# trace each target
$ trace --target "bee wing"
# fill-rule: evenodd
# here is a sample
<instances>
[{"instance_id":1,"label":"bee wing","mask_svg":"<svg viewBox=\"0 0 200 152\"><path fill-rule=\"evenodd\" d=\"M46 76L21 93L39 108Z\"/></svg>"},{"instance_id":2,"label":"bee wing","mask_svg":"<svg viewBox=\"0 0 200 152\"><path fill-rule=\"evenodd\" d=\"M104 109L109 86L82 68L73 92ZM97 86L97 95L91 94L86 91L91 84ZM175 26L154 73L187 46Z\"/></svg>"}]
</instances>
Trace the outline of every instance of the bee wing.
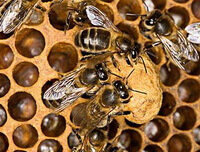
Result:
<instances>
[{"instance_id":1,"label":"bee wing","mask_svg":"<svg viewBox=\"0 0 200 152\"><path fill-rule=\"evenodd\" d=\"M180 51L179 46L174 43L165 37L164 36L160 36L158 35L159 38L162 43L164 48L166 52L172 60L180 69L185 70L186 70L184 66L184 64L181 59L180 56L181 55Z\"/></svg>"},{"instance_id":2,"label":"bee wing","mask_svg":"<svg viewBox=\"0 0 200 152\"><path fill-rule=\"evenodd\" d=\"M59 113L69 106L70 105L80 97L86 92L86 89L84 88L77 88L75 89L74 89L72 93L65 96L64 95L64 99L63 97L60 102L61 103L57 108L56 106L55 113Z\"/></svg>"},{"instance_id":3,"label":"bee wing","mask_svg":"<svg viewBox=\"0 0 200 152\"><path fill-rule=\"evenodd\" d=\"M198 62L199 58L198 52L195 48L192 43L191 44L183 34L182 32L178 30L177 33L177 37L180 50L181 53L183 53L183 55L187 60L191 60L196 62L197 60Z\"/></svg>"},{"instance_id":4,"label":"bee wing","mask_svg":"<svg viewBox=\"0 0 200 152\"><path fill-rule=\"evenodd\" d=\"M67 90L74 91L74 86L73 86L75 82L75 78L77 77L79 73L82 69L81 67L80 69L73 71L65 76L60 80L56 82L44 93L43 98L47 100L57 100L63 98L66 94L66 92Z\"/></svg>"},{"instance_id":5,"label":"bee wing","mask_svg":"<svg viewBox=\"0 0 200 152\"><path fill-rule=\"evenodd\" d=\"M104 13L94 6L90 5L89 5L87 6L86 7L86 12L87 16L89 19L92 25L97 26L103 27L107 29L111 29L117 32L121 32L119 30L112 22Z\"/></svg>"},{"instance_id":6,"label":"bee wing","mask_svg":"<svg viewBox=\"0 0 200 152\"><path fill-rule=\"evenodd\" d=\"M192 43L196 44L200 44L200 36L197 36L189 34L187 38L189 42L190 41Z\"/></svg>"},{"instance_id":7,"label":"bee wing","mask_svg":"<svg viewBox=\"0 0 200 152\"><path fill-rule=\"evenodd\" d=\"M194 23L187 26L185 29L186 32L192 35L200 37L200 22L196 23Z\"/></svg>"},{"instance_id":8,"label":"bee wing","mask_svg":"<svg viewBox=\"0 0 200 152\"><path fill-rule=\"evenodd\" d=\"M10 5L6 11L5 11L0 20L0 32L2 32L6 34L13 32L24 20L26 18L28 14L32 9L34 5L30 5L24 6L23 4L23 0L14 0Z\"/></svg>"}]
</instances>

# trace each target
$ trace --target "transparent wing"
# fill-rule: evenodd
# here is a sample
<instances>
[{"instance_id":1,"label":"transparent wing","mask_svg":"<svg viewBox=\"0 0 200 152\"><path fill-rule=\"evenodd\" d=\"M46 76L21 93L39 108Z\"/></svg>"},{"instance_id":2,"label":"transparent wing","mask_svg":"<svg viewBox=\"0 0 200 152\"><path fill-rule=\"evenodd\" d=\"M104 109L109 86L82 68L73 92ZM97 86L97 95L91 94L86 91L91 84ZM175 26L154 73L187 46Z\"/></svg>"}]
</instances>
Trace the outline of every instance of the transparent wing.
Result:
<instances>
[{"instance_id":1,"label":"transparent wing","mask_svg":"<svg viewBox=\"0 0 200 152\"><path fill-rule=\"evenodd\" d=\"M112 22L104 13L94 6L90 5L89 5L87 6L86 7L86 12L87 16L89 19L92 25L97 26L103 27L107 29L111 29L117 32L121 32L119 30Z\"/></svg>"},{"instance_id":2,"label":"transparent wing","mask_svg":"<svg viewBox=\"0 0 200 152\"><path fill-rule=\"evenodd\" d=\"M196 44L200 44L200 36L196 36L189 34L187 38L189 42Z\"/></svg>"},{"instance_id":3,"label":"transparent wing","mask_svg":"<svg viewBox=\"0 0 200 152\"><path fill-rule=\"evenodd\" d=\"M196 23L195 23L188 25L185 29L185 31L190 34L195 36L199 36L200 38L200 22Z\"/></svg>"},{"instance_id":4,"label":"transparent wing","mask_svg":"<svg viewBox=\"0 0 200 152\"><path fill-rule=\"evenodd\" d=\"M186 70L184 66L184 62L182 61L180 56L181 56L180 50L178 46L179 45L177 45L165 37L164 36L160 36L158 35L159 38L164 48L164 49L170 58L173 62L174 63L181 69L184 70Z\"/></svg>"},{"instance_id":5,"label":"transparent wing","mask_svg":"<svg viewBox=\"0 0 200 152\"><path fill-rule=\"evenodd\" d=\"M80 97L86 92L86 89L82 88L76 88L78 89L74 89L74 91L70 94L68 94L62 98L60 102L61 104L57 107L55 109L55 113L59 113L69 106L70 105Z\"/></svg>"},{"instance_id":6,"label":"transparent wing","mask_svg":"<svg viewBox=\"0 0 200 152\"><path fill-rule=\"evenodd\" d=\"M73 71L65 76L60 80L54 83L44 94L43 98L47 100L57 100L62 98L66 95L67 91L70 92L74 91L74 87L75 79L78 75L79 73L83 68L80 68L78 69L74 71Z\"/></svg>"},{"instance_id":7,"label":"transparent wing","mask_svg":"<svg viewBox=\"0 0 200 152\"><path fill-rule=\"evenodd\" d=\"M184 57L188 60L195 61L195 62L199 60L199 57L198 52L195 48L192 43L191 44L183 34L182 32L178 30L177 33L178 44L180 49L180 52L183 53L183 57Z\"/></svg>"},{"instance_id":8,"label":"transparent wing","mask_svg":"<svg viewBox=\"0 0 200 152\"><path fill-rule=\"evenodd\" d=\"M0 20L0 31L6 34L13 32L18 26L22 24L22 23L34 6L33 4L28 5L24 5L24 4L23 0L14 0L10 5L6 11L5 11ZM36 1L34 4L35 4L38 2ZM31 3L30 1L29 3Z\"/></svg>"}]
</instances>

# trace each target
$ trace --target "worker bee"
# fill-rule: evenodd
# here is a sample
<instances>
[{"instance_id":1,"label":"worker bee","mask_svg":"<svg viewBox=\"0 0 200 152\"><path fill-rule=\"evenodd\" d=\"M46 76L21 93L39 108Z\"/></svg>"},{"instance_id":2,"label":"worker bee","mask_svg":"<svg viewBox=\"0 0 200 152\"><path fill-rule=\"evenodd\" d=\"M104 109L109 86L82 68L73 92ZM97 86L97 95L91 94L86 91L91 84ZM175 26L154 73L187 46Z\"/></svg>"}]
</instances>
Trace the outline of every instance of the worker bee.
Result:
<instances>
[{"instance_id":1,"label":"worker bee","mask_svg":"<svg viewBox=\"0 0 200 152\"><path fill-rule=\"evenodd\" d=\"M4 3L0 8L0 32L3 32L4 34L8 34L12 32L22 24L28 18L32 11L36 6L39 2L39 0L8 0L4 2Z\"/></svg>"},{"instance_id":2,"label":"worker bee","mask_svg":"<svg viewBox=\"0 0 200 152\"><path fill-rule=\"evenodd\" d=\"M195 23L188 25L185 29L188 34L189 34L187 38L189 42L190 41L192 43L196 44L200 44L200 22L196 23Z\"/></svg>"},{"instance_id":3,"label":"worker bee","mask_svg":"<svg viewBox=\"0 0 200 152\"><path fill-rule=\"evenodd\" d=\"M74 147L72 147L72 152L101 152L105 151L105 150L107 143L108 139L107 130L104 128L96 128L90 132L86 137L85 135L83 142L79 134L75 131L73 132L75 132L75 136L77 136L73 139L76 139L78 142L78 144L76 145L73 144ZM74 141L71 141L71 143L73 142L74 144ZM69 139L69 138L71 135L67 138Z\"/></svg>"},{"instance_id":4,"label":"worker bee","mask_svg":"<svg viewBox=\"0 0 200 152\"><path fill-rule=\"evenodd\" d=\"M87 59L96 55L103 54L109 52L114 52L118 54L120 56L124 55L126 60L127 64L132 66L132 61L131 63L130 57L136 64L140 58L141 59L144 65L146 71L146 69L145 64L143 58L139 55L142 51L142 47L140 43L135 42L132 38L127 35L123 33L110 21L106 15L97 8L91 5L87 5L86 8L86 12L87 16L93 26L99 26L97 27L90 27L82 30L78 32L75 36L74 42L77 47L81 49L82 55L85 57L82 59ZM111 58L115 67L117 67L117 62L114 56L112 54Z\"/></svg>"},{"instance_id":5,"label":"worker bee","mask_svg":"<svg viewBox=\"0 0 200 152\"><path fill-rule=\"evenodd\" d=\"M84 95L87 96L91 96L97 92L100 86L104 83L109 79L108 74L113 72L108 69L106 64L105 62L101 62L101 58L103 61L103 57L98 59L94 58L93 59L95 60L90 60L89 59L87 63L81 63L79 67L63 76L62 80L57 81L48 89L46 91L43 96L43 99L49 100L49 104L54 110L55 108L55 112L60 112L70 105L80 97Z\"/></svg>"},{"instance_id":6,"label":"worker bee","mask_svg":"<svg viewBox=\"0 0 200 152\"><path fill-rule=\"evenodd\" d=\"M197 62L199 59L198 51L195 48L192 43L189 42L186 37L183 33L183 31L177 27L175 25L173 20L167 12L164 12L164 13L157 9L154 10L145 15L141 15L141 20L140 27L141 33L145 36L150 39L152 39L156 37L160 40L147 47L148 48L161 44L162 44L163 47L169 59L182 70L186 70L185 64L189 62L187 61L192 61Z\"/></svg>"},{"instance_id":7,"label":"worker bee","mask_svg":"<svg viewBox=\"0 0 200 152\"><path fill-rule=\"evenodd\" d=\"M133 73L134 69L133 69L127 77L122 79L118 79L114 80L111 84L107 83L101 87L99 91L94 95L92 99L88 100L85 102L78 104L74 107L73 108L70 115L70 119L74 126L77 126L79 129L79 135L83 136L87 136L89 132L90 132L96 128L99 128L104 127L110 123L111 118L112 118L117 115L127 115L133 113L130 111L123 111L123 104L125 104L129 102L132 97L131 95L130 97L130 91L132 91L140 93L145 95L147 93L132 89L128 84L128 77Z\"/></svg>"}]
</instances>

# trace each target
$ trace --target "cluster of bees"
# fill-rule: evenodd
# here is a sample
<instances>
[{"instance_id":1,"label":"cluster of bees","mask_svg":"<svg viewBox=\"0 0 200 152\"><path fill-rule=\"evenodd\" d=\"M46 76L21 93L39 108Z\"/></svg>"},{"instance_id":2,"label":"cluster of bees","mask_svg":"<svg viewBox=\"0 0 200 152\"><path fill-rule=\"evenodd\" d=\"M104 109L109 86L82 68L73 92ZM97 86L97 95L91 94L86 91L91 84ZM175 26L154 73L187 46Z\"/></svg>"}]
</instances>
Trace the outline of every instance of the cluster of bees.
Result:
<instances>
[{"instance_id":1,"label":"cluster of bees","mask_svg":"<svg viewBox=\"0 0 200 152\"><path fill-rule=\"evenodd\" d=\"M115 147L112 145L107 146L108 137L107 136L107 128L113 117L117 115L128 115L132 113L131 111L123 111L120 106L129 102L131 98L130 91L132 91L146 95L144 91L136 90L128 85L128 79L134 71L134 68L125 78L112 72L107 65L107 58L110 58L113 65L119 70L116 55L123 57L128 66L133 66L139 62L143 63L145 72L148 72L144 61L141 54L148 54L149 49L158 45L162 45L168 59L181 69L186 71L186 64L190 61L198 62L199 58L198 52L195 45L200 43L200 23L195 23L186 27L184 31L175 25L173 20L168 13L156 9L152 11L147 10L147 14L125 14L131 16L136 16L141 17L140 28L141 34L150 39L155 40L152 44L145 46L139 43L126 34L120 31L104 13L96 7L97 2L94 0L72 0L68 2L68 15L66 19L66 31L72 23L81 26L88 23L90 26L79 31L74 38L74 44L80 49L82 54L81 63L77 68L63 76L60 80L56 81L43 95L43 99L48 100L55 113L59 113L73 104L81 97L87 98L87 101L76 105L72 110L70 118L73 124L79 128L77 129L72 126L72 129L79 140L80 144L72 149L72 151L86 152L90 151L95 152L103 151L126 152L121 146ZM39 0L5 0L2 4L0 18L0 32L7 34L11 33L22 25L31 13L34 8L42 8L38 6ZM110 82L109 80L110 75L116 76L117 80ZM62 3L62 0L55 2ZM184 33L187 32L188 36Z\"/></svg>"}]
</instances>

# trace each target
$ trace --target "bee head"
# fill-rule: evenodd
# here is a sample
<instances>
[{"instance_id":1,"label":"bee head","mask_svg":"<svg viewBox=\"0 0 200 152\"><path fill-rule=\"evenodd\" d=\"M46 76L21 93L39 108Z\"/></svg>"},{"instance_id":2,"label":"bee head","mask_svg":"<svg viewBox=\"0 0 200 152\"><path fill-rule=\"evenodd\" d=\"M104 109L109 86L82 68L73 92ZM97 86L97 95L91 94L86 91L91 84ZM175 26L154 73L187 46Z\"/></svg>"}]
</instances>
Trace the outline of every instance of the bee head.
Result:
<instances>
[{"instance_id":1,"label":"bee head","mask_svg":"<svg viewBox=\"0 0 200 152\"><path fill-rule=\"evenodd\" d=\"M120 80L116 80L118 81L114 81L113 84L113 85L117 91L117 92L120 97L120 98L125 99L127 99L129 96L129 92L125 84L123 84L125 83Z\"/></svg>"},{"instance_id":2,"label":"bee head","mask_svg":"<svg viewBox=\"0 0 200 152\"><path fill-rule=\"evenodd\" d=\"M162 15L162 12L160 10L156 9L154 10L148 15L142 19L143 21L144 27L149 30L153 29L159 19Z\"/></svg>"},{"instance_id":3,"label":"bee head","mask_svg":"<svg viewBox=\"0 0 200 152\"><path fill-rule=\"evenodd\" d=\"M136 42L135 42L132 47L130 51L130 52L132 59L136 59L138 57L139 53L141 50L141 44L140 44Z\"/></svg>"}]
</instances>

